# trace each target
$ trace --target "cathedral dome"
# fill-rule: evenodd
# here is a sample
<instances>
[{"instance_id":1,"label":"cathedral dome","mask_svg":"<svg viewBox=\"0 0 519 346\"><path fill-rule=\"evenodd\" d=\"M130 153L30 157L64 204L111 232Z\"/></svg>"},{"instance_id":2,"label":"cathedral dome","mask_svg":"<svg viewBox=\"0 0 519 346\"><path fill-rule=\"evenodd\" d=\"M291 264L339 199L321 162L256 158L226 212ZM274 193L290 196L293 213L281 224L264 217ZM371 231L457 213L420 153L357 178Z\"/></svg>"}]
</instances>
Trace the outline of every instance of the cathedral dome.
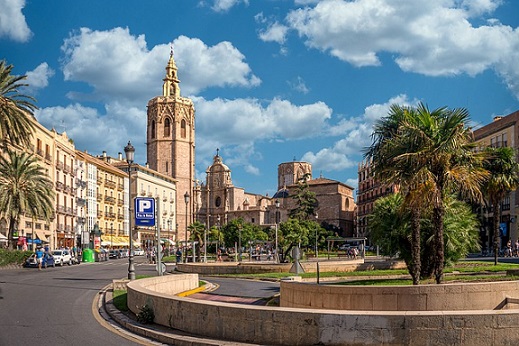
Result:
<instances>
[{"instance_id":1,"label":"cathedral dome","mask_svg":"<svg viewBox=\"0 0 519 346\"><path fill-rule=\"evenodd\" d=\"M289 197L289 193L288 189L284 188L282 188L276 192L272 198L285 198Z\"/></svg>"}]
</instances>

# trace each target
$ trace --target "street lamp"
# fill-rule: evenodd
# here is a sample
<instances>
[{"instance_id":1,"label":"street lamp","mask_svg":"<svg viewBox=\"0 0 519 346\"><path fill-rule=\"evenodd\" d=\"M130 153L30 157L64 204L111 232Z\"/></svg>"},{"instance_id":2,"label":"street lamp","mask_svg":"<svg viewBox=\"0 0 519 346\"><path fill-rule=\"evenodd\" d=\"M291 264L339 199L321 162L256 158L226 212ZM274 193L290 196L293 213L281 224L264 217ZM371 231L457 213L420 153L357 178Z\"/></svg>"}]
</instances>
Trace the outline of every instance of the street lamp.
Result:
<instances>
[{"instance_id":1,"label":"street lamp","mask_svg":"<svg viewBox=\"0 0 519 346\"><path fill-rule=\"evenodd\" d=\"M132 217L131 212L132 214L131 203L132 205L131 194L131 166L134 161L134 157L135 149L131 144L130 140L124 150L126 156L126 160L128 164L128 175L129 187L128 191L129 195L129 255L128 278L130 280L135 280L135 269L133 259L133 241L132 222L131 224Z\"/></svg>"},{"instance_id":2,"label":"street lamp","mask_svg":"<svg viewBox=\"0 0 519 346\"><path fill-rule=\"evenodd\" d=\"M111 249L113 249L113 223L110 224L111 228L110 233Z\"/></svg>"},{"instance_id":3,"label":"street lamp","mask_svg":"<svg viewBox=\"0 0 519 346\"><path fill-rule=\"evenodd\" d=\"M188 192L186 191L184 195L184 199L186 207L185 220L185 244L186 248L184 252L185 252L185 263L187 263L187 244L188 236L187 238L188 226L188 206L190 198L190 196Z\"/></svg>"},{"instance_id":4,"label":"street lamp","mask_svg":"<svg viewBox=\"0 0 519 346\"><path fill-rule=\"evenodd\" d=\"M243 261L242 260L242 255L241 238L241 232L242 228L241 227L241 223L238 227L239 233L239 241L238 246L239 262Z\"/></svg>"},{"instance_id":5,"label":"street lamp","mask_svg":"<svg viewBox=\"0 0 519 346\"><path fill-rule=\"evenodd\" d=\"M276 198L275 204L276 208L275 219L275 262L278 263L279 263L278 247L278 224L280 220L279 210L280 204L279 200L277 199Z\"/></svg>"},{"instance_id":6,"label":"street lamp","mask_svg":"<svg viewBox=\"0 0 519 346\"><path fill-rule=\"evenodd\" d=\"M319 225L317 219L318 221L318 215L316 212L315 216L317 224L315 234L315 239L316 237L315 243L315 247L316 265L316 269L317 277L316 275L317 280L317 284L319 284L320 279L319 266L318 247L318 233Z\"/></svg>"}]
</instances>

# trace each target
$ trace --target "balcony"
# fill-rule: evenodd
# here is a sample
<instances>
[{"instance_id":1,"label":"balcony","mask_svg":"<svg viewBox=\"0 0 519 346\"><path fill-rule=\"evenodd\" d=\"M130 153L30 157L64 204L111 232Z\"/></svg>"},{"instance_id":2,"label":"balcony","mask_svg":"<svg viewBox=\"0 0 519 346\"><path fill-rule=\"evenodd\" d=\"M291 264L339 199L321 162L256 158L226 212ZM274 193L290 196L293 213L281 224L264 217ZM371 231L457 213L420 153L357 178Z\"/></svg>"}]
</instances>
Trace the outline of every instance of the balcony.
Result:
<instances>
[{"instance_id":1,"label":"balcony","mask_svg":"<svg viewBox=\"0 0 519 346\"><path fill-rule=\"evenodd\" d=\"M39 148L36 150L36 154L41 157L44 157L43 150L40 148Z\"/></svg>"},{"instance_id":2,"label":"balcony","mask_svg":"<svg viewBox=\"0 0 519 346\"><path fill-rule=\"evenodd\" d=\"M66 207L62 205L58 205L57 208L57 212L60 213L66 213Z\"/></svg>"},{"instance_id":3,"label":"balcony","mask_svg":"<svg viewBox=\"0 0 519 346\"><path fill-rule=\"evenodd\" d=\"M86 188L87 183L84 181L80 179L76 179L76 185L77 187L82 189Z\"/></svg>"},{"instance_id":4,"label":"balcony","mask_svg":"<svg viewBox=\"0 0 519 346\"><path fill-rule=\"evenodd\" d=\"M113 188L112 189L116 187L116 183L115 182L110 180L106 180L105 182L105 186L109 188Z\"/></svg>"},{"instance_id":5,"label":"balcony","mask_svg":"<svg viewBox=\"0 0 519 346\"><path fill-rule=\"evenodd\" d=\"M64 183L57 181L56 184L56 190L59 191L63 191L64 187Z\"/></svg>"},{"instance_id":6,"label":"balcony","mask_svg":"<svg viewBox=\"0 0 519 346\"><path fill-rule=\"evenodd\" d=\"M78 197L77 196L76 201L77 205L81 207L85 205L86 203L86 199Z\"/></svg>"},{"instance_id":7,"label":"balcony","mask_svg":"<svg viewBox=\"0 0 519 346\"><path fill-rule=\"evenodd\" d=\"M78 223L81 224L85 224L86 222L86 218L84 217L78 217L77 220Z\"/></svg>"},{"instance_id":8,"label":"balcony","mask_svg":"<svg viewBox=\"0 0 519 346\"><path fill-rule=\"evenodd\" d=\"M63 170L63 162L57 161L56 164L56 168L59 170Z\"/></svg>"},{"instance_id":9,"label":"balcony","mask_svg":"<svg viewBox=\"0 0 519 346\"><path fill-rule=\"evenodd\" d=\"M97 212L97 216L98 218L103 217L103 212L98 210Z\"/></svg>"},{"instance_id":10,"label":"balcony","mask_svg":"<svg viewBox=\"0 0 519 346\"><path fill-rule=\"evenodd\" d=\"M106 214L106 218L110 219L114 219L116 218L116 214L112 212L107 212Z\"/></svg>"},{"instance_id":11,"label":"balcony","mask_svg":"<svg viewBox=\"0 0 519 346\"><path fill-rule=\"evenodd\" d=\"M117 184L117 188L119 191L123 191L124 189L124 184Z\"/></svg>"},{"instance_id":12,"label":"balcony","mask_svg":"<svg viewBox=\"0 0 519 346\"><path fill-rule=\"evenodd\" d=\"M45 156L45 160L48 164L49 163L52 161L52 156L50 154L46 153Z\"/></svg>"},{"instance_id":13,"label":"balcony","mask_svg":"<svg viewBox=\"0 0 519 346\"><path fill-rule=\"evenodd\" d=\"M97 176L97 182L100 184L102 184L104 180L101 176Z\"/></svg>"},{"instance_id":14,"label":"balcony","mask_svg":"<svg viewBox=\"0 0 519 346\"><path fill-rule=\"evenodd\" d=\"M124 204L124 200L122 199L118 199L117 202L118 205L123 205Z\"/></svg>"},{"instance_id":15,"label":"balcony","mask_svg":"<svg viewBox=\"0 0 519 346\"><path fill-rule=\"evenodd\" d=\"M106 196L104 200L105 200L105 202L110 204L114 204L116 203L116 199L115 198L110 196Z\"/></svg>"},{"instance_id":16,"label":"balcony","mask_svg":"<svg viewBox=\"0 0 519 346\"><path fill-rule=\"evenodd\" d=\"M140 194L141 196L145 196L146 195L146 191L145 190L141 190Z\"/></svg>"},{"instance_id":17,"label":"balcony","mask_svg":"<svg viewBox=\"0 0 519 346\"><path fill-rule=\"evenodd\" d=\"M64 167L63 171L66 173L70 173L71 171L71 166L69 165L64 164L63 168Z\"/></svg>"},{"instance_id":18,"label":"balcony","mask_svg":"<svg viewBox=\"0 0 519 346\"><path fill-rule=\"evenodd\" d=\"M119 220L124 220L124 214L120 213L119 214L118 212L117 217Z\"/></svg>"},{"instance_id":19,"label":"balcony","mask_svg":"<svg viewBox=\"0 0 519 346\"><path fill-rule=\"evenodd\" d=\"M97 201L99 201L99 202L103 200L103 194L97 194Z\"/></svg>"}]
</instances>

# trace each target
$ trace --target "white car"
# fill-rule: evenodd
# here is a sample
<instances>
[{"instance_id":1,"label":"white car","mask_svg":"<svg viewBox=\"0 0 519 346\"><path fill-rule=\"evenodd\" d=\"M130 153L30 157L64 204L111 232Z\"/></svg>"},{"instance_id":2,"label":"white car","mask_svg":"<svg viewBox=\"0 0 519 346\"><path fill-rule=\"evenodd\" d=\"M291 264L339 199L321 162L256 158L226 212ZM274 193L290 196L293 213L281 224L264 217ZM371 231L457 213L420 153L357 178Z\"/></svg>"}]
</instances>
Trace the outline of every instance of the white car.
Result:
<instances>
[{"instance_id":1,"label":"white car","mask_svg":"<svg viewBox=\"0 0 519 346\"><path fill-rule=\"evenodd\" d=\"M62 265L66 264L70 266L72 263L72 257L69 251L67 250L55 250L51 252L54 258L56 266L57 265L64 266Z\"/></svg>"},{"instance_id":2,"label":"white car","mask_svg":"<svg viewBox=\"0 0 519 346\"><path fill-rule=\"evenodd\" d=\"M144 254L144 250L140 249L135 249L134 252L134 256L143 256Z\"/></svg>"}]
</instances>

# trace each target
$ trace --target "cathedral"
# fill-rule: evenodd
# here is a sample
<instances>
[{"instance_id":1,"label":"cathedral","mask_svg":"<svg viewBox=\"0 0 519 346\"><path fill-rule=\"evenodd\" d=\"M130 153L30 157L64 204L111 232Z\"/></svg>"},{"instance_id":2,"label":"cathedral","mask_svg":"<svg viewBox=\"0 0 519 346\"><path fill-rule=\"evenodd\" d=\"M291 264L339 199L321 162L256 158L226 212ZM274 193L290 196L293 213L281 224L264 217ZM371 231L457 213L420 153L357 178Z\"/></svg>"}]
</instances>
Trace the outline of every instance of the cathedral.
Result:
<instances>
[{"instance_id":1,"label":"cathedral","mask_svg":"<svg viewBox=\"0 0 519 346\"><path fill-rule=\"evenodd\" d=\"M193 221L198 221L208 226L222 226L235 218L243 218L245 222L266 226L287 220L290 210L296 207L292 194L296 193L298 180L305 176L309 177L308 183L309 189L315 193L318 201L318 222L329 225L338 230L341 236L353 236L354 207L353 188L340 182L323 178L312 179L312 164L305 162L293 162L281 163L278 167L278 192L272 196L247 193L244 189L233 185L230 168L224 164L218 148L211 164L206 171L206 181L199 184L195 178L195 109L192 100L181 96L177 69L172 51L166 67L166 75L163 81L163 93L149 101L147 107L147 159L149 168L176 180L176 191L175 203L177 228L180 240L184 240L182 234L187 234L186 229Z\"/></svg>"}]
</instances>

